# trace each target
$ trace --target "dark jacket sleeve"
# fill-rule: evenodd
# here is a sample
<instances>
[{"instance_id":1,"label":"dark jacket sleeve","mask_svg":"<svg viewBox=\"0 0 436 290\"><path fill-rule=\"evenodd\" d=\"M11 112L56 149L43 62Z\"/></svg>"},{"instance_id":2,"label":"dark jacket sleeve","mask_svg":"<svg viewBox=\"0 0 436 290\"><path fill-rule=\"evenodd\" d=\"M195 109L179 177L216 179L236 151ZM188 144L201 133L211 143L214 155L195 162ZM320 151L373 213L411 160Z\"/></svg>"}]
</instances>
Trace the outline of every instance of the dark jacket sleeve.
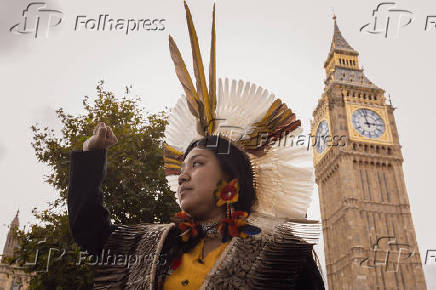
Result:
<instances>
[{"instance_id":1,"label":"dark jacket sleeve","mask_svg":"<svg viewBox=\"0 0 436 290\"><path fill-rule=\"evenodd\" d=\"M68 191L68 209L70 229L74 239L81 248L86 250L90 253L96 254L102 249L107 239L115 227L111 224L109 211L103 205L103 194L101 190L101 186L106 172L106 149L91 151L72 151L70 161L70 175Z\"/></svg>"}]
</instances>

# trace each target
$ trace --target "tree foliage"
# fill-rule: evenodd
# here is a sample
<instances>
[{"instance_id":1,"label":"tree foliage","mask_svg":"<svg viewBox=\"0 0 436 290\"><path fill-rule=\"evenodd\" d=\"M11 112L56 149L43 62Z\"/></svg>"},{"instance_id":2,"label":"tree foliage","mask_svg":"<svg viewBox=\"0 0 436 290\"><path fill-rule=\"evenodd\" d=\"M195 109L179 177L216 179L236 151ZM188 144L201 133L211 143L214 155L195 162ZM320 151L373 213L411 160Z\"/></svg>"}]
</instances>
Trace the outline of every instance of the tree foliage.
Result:
<instances>
[{"instance_id":1,"label":"tree foliage","mask_svg":"<svg viewBox=\"0 0 436 290\"><path fill-rule=\"evenodd\" d=\"M15 261L23 265L38 256L36 265L27 268L28 271L38 271L32 280L32 289L88 289L92 283L92 269L86 264L77 265L80 254L80 250L74 242L69 229L66 204L69 176L70 152L74 150L81 150L83 142L92 135L93 129L100 121L111 127L118 140L117 144L108 149L107 160L107 172L102 188L104 193L105 205L111 214L114 223L133 224L144 222L166 223L178 209L173 192L169 188L164 175L163 164L163 144L164 130L167 123L165 111L154 114L146 113L139 105L140 98L132 98L128 94L120 99L115 97L112 92L105 90L102 81L97 86L97 96L93 102L85 95L83 102L84 114L76 116L65 113L63 108L59 108L56 113L63 126L59 134L49 127L40 128L37 124L32 126L33 136L32 146L35 149L37 160L46 164L53 170L44 179L59 192L58 198L50 204L50 208L39 212L35 207L33 212L39 223L32 226L30 230L17 232L23 246L18 250ZM58 249L52 251L49 259L50 248ZM43 270L49 264L49 271Z\"/></svg>"}]
</instances>

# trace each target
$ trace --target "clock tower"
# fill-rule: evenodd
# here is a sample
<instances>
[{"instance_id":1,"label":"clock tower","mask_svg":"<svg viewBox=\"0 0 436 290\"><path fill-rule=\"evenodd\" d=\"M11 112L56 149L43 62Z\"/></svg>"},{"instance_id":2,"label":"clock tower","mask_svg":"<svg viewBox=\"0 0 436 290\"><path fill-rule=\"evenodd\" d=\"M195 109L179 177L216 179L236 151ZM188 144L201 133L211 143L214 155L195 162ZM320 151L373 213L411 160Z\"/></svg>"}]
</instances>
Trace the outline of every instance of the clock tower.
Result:
<instances>
[{"instance_id":1,"label":"clock tower","mask_svg":"<svg viewBox=\"0 0 436 290\"><path fill-rule=\"evenodd\" d=\"M328 284L330 289L426 289L424 277L402 169L403 156L393 113L394 108L390 102L386 103L384 91L369 80L359 66L358 52L351 47L341 34L334 15L334 31L330 50L324 65L326 75L324 91L313 113L313 119L311 123L312 136L316 136L316 143L313 149L316 182L318 187L323 228L324 244Z\"/></svg>"}]
</instances>

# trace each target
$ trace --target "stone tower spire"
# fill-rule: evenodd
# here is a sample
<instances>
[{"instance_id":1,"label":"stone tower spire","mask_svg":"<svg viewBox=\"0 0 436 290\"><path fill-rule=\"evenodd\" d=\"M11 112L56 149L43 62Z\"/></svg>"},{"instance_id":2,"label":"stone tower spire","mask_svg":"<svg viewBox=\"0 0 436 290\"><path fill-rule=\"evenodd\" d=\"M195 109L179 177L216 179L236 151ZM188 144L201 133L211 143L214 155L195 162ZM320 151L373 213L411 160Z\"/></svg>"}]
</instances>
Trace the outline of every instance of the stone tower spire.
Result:
<instances>
[{"instance_id":1,"label":"stone tower spire","mask_svg":"<svg viewBox=\"0 0 436 290\"><path fill-rule=\"evenodd\" d=\"M337 24L336 19L336 15L333 16L334 24L334 31L331 45L331 49L338 49L336 50L343 49L348 50L355 51L348 43L342 35L342 34Z\"/></svg>"},{"instance_id":2,"label":"stone tower spire","mask_svg":"<svg viewBox=\"0 0 436 290\"><path fill-rule=\"evenodd\" d=\"M351 82L363 86L370 88L379 89L376 85L371 82L365 75L362 68L359 67L359 52L352 47L343 37L336 20L336 14L333 17L334 22L333 33L330 49L326 60L324 66L326 77L325 81L326 89L334 83L343 83L347 84Z\"/></svg>"},{"instance_id":3,"label":"stone tower spire","mask_svg":"<svg viewBox=\"0 0 436 290\"><path fill-rule=\"evenodd\" d=\"M12 257L14 253L14 249L18 246L18 241L15 237L15 231L18 229L19 225L19 220L18 216L19 214L19 210L17 210L17 212L9 227L9 230L6 241L4 246L2 258L2 263L4 258L8 257Z\"/></svg>"}]
</instances>

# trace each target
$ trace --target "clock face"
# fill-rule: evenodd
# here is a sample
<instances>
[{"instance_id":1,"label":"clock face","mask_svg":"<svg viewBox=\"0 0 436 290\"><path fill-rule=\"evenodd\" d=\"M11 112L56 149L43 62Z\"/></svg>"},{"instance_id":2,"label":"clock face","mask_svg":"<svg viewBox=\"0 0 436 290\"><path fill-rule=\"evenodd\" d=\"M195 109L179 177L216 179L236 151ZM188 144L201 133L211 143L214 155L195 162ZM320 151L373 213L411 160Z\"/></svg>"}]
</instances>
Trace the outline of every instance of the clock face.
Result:
<instances>
[{"instance_id":1,"label":"clock face","mask_svg":"<svg viewBox=\"0 0 436 290\"><path fill-rule=\"evenodd\" d=\"M384 134L385 130L385 124L382 118L374 111L367 109L362 109L357 110L353 112L352 117L352 121L354 129L361 135L365 137L373 139L378 138Z\"/></svg>"},{"instance_id":2,"label":"clock face","mask_svg":"<svg viewBox=\"0 0 436 290\"><path fill-rule=\"evenodd\" d=\"M319 123L316 133L316 149L319 154L320 154L325 150L326 146L326 137L329 136L329 131L328 122L325 120L323 120L323 121Z\"/></svg>"}]
</instances>

